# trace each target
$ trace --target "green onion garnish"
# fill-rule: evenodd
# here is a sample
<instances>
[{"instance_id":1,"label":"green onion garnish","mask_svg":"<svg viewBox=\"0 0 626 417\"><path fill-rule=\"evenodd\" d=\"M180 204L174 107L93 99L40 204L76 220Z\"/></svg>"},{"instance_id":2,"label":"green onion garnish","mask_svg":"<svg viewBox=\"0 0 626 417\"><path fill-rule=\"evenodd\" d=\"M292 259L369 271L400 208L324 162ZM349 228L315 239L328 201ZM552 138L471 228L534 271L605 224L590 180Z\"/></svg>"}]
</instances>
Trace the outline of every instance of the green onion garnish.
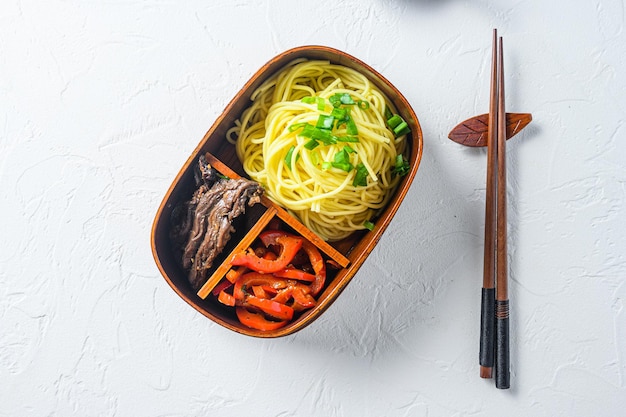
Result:
<instances>
[{"instance_id":1,"label":"green onion garnish","mask_svg":"<svg viewBox=\"0 0 626 417\"><path fill-rule=\"evenodd\" d=\"M347 105L351 105L355 104L355 103L351 96L347 93L344 93L340 95L340 99L341 103Z\"/></svg>"},{"instance_id":2,"label":"green onion garnish","mask_svg":"<svg viewBox=\"0 0 626 417\"><path fill-rule=\"evenodd\" d=\"M367 186L367 181L368 171L367 169L363 163L359 163L356 168L356 173L353 182L353 186Z\"/></svg>"},{"instance_id":3,"label":"green onion garnish","mask_svg":"<svg viewBox=\"0 0 626 417\"><path fill-rule=\"evenodd\" d=\"M354 168L352 164L351 163L341 162L332 162L331 165L336 168L340 169L344 171L349 172Z\"/></svg>"},{"instance_id":4,"label":"green onion garnish","mask_svg":"<svg viewBox=\"0 0 626 417\"><path fill-rule=\"evenodd\" d=\"M311 150L319 146L319 142L314 139L312 139L310 140L304 144L304 148L308 149L306 150Z\"/></svg>"},{"instance_id":5,"label":"green onion garnish","mask_svg":"<svg viewBox=\"0 0 626 417\"><path fill-rule=\"evenodd\" d=\"M384 114L385 120L389 120L393 115L393 114L388 106L385 106L384 110Z\"/></svg>"},{"instance_id":6,"label":"green onion garnish","mask_svg":"<svg viewBox=\"0 0 626 417\"><path fill-rule=\"evenodd\" d=\"M394 128L393 127L393 131L396 137L404 135L410 133L410 129L407 124L404 120Z\"/></svg>"},{"instance_id":7,"label":"green onion garnish","mask_svg":"<svg viewBox=\"0 0 626 417\"><path fill-rule=\"evenodd\" d=\"M366 110L369 109L370 105L368 101L364 100L359 100L357 103L358 107L362 110Z\"/></svg>"},{"instance_id":8,"label":"green onion garnish","mask_svg":"<svg viewBox=\"0 0 626 417\"><path fill-rule=\"evenodd\" d=\"M356 151L349 146L348 147L347 145L343 147L342 152L351 153L356 153Z\"/></svg>"},{"instance_id":9,"label":"green onion garnish","mask_svg":"<svg viewBox=\"0 0 626 417\"><path fill-rule=\"evenodd\" d=\"M287 152L286 156L285 157L285 162L290 170L291 168L292 158L295 147L296 146L291 146Z\"/></svg>"},{"instance_id":10,"label":"green onion garnish","mask_svg":"<svg viewBox=\"0 0 626 417\"><path fill-rule=\"evenodd\" d=\"M316 127L322 129L331 130L333 126L335 118L331 115L320 115L317 122Z\"/></svg>"},{"instance_id":11,"label":"green onion garnish","mask_svg":"<svg viewBox=\"0 0 626 417\"><path fill-rule=\"evenodd\" d=\"M336 136L337 142L344 142L357 143L359 142L359 138L356 136Z\"/></svg>"},{"instance_id":12,"label":"green onion garnish","mask_svg":"<svg viewBox=\"0 0 626 417\"><path fill-rule=\"evenodd\" d=\"M325 109L326 105L324 98L320 97L306 96L301 99L301 103L302 102L306 104L316 104L318 110L322 111Z\"/></svg>"},{"instance_id":13,"label":"green onion garnish","mask_svg":"<svg viewBox=\"0 0 626 417\"><path fill-rule=\"evenodd\" d=\"M334 167L342 170L348 172L350 172L354 167L350 162L349 153L357 152L348 146L344 146L342 150L336 153L334 157L334 161L330 164Z\"/></svg>"},{"instance_id":14,"label":"green onion garnish","mask_svg":"<svg viewBox=\"0 0 626 417\"><path fill-rule=\"evenodd\" d=\"M301 128L308 124L309 123L303 122L299 123L295 123L289 126L288 129L291 133L292 132Z\"/></svg>"},{"instance_id":15,"label":"green onion garnish","mask_svg":"<svg viewBox=\"0 0 626 417\"><path fill-rule=\"evenodd\" d=\"M347 109L338 107L333 109L331 112L331 116L338 120L342 120L346 119L348 113Z\"/></svg>"},{"instance_id":16,"label":"green onion garnish","mask_svg":"<svg viewBox=\"0 0 626 417\"><path fill-rule=\"evenodd\" d=\"M402 154L400 154L396 156L394 167L392 169L392 174L394 175L403 176L407 175L410 169L410 167L409 163L404 157Z\"/></svg>"},{"instance_id":17,"label":"green onion garnish","mask_svg":"<svg viewBox=\"0 0 626 417\"><path fill-rule=\"evenodd\" d=\"M365 221L363 224L363 226L367 229L371 231L374 229L375 225L370 221Z\"/></svg>"},{"instance_id":18,"label":"green onion garnish","mask_svg":"<svg viewBox=\"0 0 626 417\"><path fill-rule=\"evenodd\" d=\"M397 114L393 114L390 118L387 119L387 125L391 128L393 132L396 137L404 135L409 133L410 129L406 121L402 117Z\"/></svg>"},{"instance_id":19,"label":"green onion garnish","mask_svg":"<svg viewBox=\"0 0 626 417\"><path fill-rule=\"evenodd\" d=\"M349 118L346 122L346 130L349 135L358 135L358 129L354 120L355 119Z\"/></svg>"},{"instance_id":20,"label":"green onion garnish","mask_svg":"<svg viewBox=\"0 0 626 417\"><path fill-rule=\"evenodd\" d=\"M329 96L329 100L333 107L338 107L342 104L347 105L352 105L356 104L350 95L351 94L345 93L337 93L330 97Z\"/></svg>"},{"instance_id":21,"label":"green onion garnish","mask_svg":"<svg viewBox=\"0 0 626 417\"><path fill-rule=\"evenodd\" d=\"M396 114L387 120L387 122L388 126L392 129L396 128L399 124L403 122L403 119L398 115Z\"/></svg>"},{"instance_id":22,"label":"green onion garnish","mask_svg":"<svg viewBox=\"0 0 626 417\"><path fill-rule=\"evenodd\" d=\"M313 165L319 165L319 163L320 157L318 152L316 150L315 152L311 152L310 151L309 156Z\"/></svg>"}]
</instances>

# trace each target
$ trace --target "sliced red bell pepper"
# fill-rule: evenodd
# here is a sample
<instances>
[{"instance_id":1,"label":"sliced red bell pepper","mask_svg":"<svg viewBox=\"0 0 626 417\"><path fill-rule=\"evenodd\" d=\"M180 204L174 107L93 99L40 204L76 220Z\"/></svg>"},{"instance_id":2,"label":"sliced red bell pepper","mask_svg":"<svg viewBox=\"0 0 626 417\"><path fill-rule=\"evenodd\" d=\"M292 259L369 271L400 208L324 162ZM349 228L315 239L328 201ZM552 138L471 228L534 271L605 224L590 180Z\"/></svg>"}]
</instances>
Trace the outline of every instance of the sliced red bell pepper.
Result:
<instances>
[{"instance_id":1,"label":"sliced red bell pepper","mask_svg":"<svg viewBox=\"0 0 626 417\"><path fill-rule=\"evenodd\" d=\"M226 280L221 280L214 288L211 293L215 296L218 296L220 292L232 286L234 284Z\"/></svg>"},{"instance_id":2,"label":"sliced red bell pepper","mask_svg":"<svg viewBox=\"0 0 626 417\"><path fill-rule=\"evenodd\" d=\"M274 273L273 274L278 277L296 279L301 281L312 282L316 279L315 275L306 272L296 268L288 267Z\"/></svg>"},{"instance_id":3,"label":"sliced red bell pepper","mask_svg":"<svg viewBox=\"0 0 626 417\"><path fill-rule=\"evenodd\" d=\"M294 299L294 303L293 306L294 310L300 311L306 309L314 307L316 305L316 301L311 294L307 292L301 286L293 288L292 295Z\"/></svg>"},{"instance_id":4,"label":"sliced red bell pepper","mask_svg":"<svg viewBox=\"0 0 626 417\"><path fill-rule=\"evenodd\" d=\"M288 286L286 279L278 278L270 274L265 274L257 272L248 272L238 279L233 288L233 296L238 300L244 300L246 296L243 288L250 288L254 286L266 286L278 290L285 288Z\"/></svg>"},{"instance_id":5,"label":"sliced red bell pepper","mask_svg":"<svg viewBox=\"0 0 626 417\"><path fill-rule=\"evenodd\" d=\"M324 286L326 278L326 269L323 257L315 245L314 245L307 240L303 240L302 248L307 254L312 267L315 273L315 280L311 283L310 287L312 296L316 296L321 290Z\"/></svg>"},{"instance_id":6,"label":"sliced red bell pepper","mask_svg":"<svg viewBox=\"0 0 626 417\"><path fill-rule=\"evenodd\" d=\"M218 301L225 305L233 307L234 305L235 307L236 302L235 298L231 295L222 290L221 292L220 290L218 297Z\"/></svg>"},{"instance_id":7,"label":"sliced red bell pepper","mask_svg":"<svg viewBox=\"0 0 626 417\"><path fill-rule=\"evenodd\" d=\"M271 251L267 251L263 256L263 259L267 260L271 260L272 261L276 260L278 257L275 253Z\"/></svg>"},{"instance_id":8,"label":"sliced red bell pepper","mask_svg":"<svg viewBox=\"0 0 626 417\"><path fill-rule=\"evenodd\" d=\"M226 279L232 283L234 284L237 280L240 277L248 271L250 270L244 266L242 266L238 268L231 268L226 274Z\"/></svg>"},{"instance_id":9,"label":"sliced red bell pepper","mask_svg":"<svg viewBox=\"0 0 626 417\"><path fill-rule=\"evenodd\" d=\"M247 305L258 308L260 310L273 318L280 320L289 320L293 319L294 309L286 305L273 300L261 298L254 296L250 295L244 300L244 305Z\"/></svg>"},{"instance_id":10,"label":"sliced red bell pepper","mask_svg":"<svg viewBox=\"0 0 626 417\"><path fill-rule=\"evenodd\" d=\"M293 286L289 286L289 287L279 290L278 293L271 299L273 300L280 303L285 304L292 298Z\"/></svg>"},{"instance_id":11,"label":"sliced red bell pepper","mask_svg":"<svg viewBox=\"0 0 626 417\"><path fill-rule=\"evenodd\" d=\"M274 230L268 230L258 236L265 246L276 245L281 247L280 253L276 260L266 259L260 257L253 253L241 252L234 255L231 261L231 265L243 265L255 271L265 273L272 273L285 268L292 260L302 246L304 241L301 237L294 236L282 231Z\"/></svg>"},{"instance_id":12,"label":"sliced red bell pepper","mask_svg":"<svg viewBox=\"0 0 626 417\"><path fill-rule=\"evenodd\" d=\"M267 299L271 298L271 296L266 289L268 287L260 285L256 285L252 286L252 292L254 296Z\"/></svg>"},{"instance_id":13,"label":"sliced red bell pepper","mask_svg":"<svg viewBox=\"0 0 626 417\"><path fill-rule=\"evenodd\" d=\"M288 323L288 320L276 321L272 321L267 319L260 313L251 312L244 307L236 307L236 313L239 320L242 324L250 328L265 331L278 329L284 326Z\"/></svg>"}]
</instances>

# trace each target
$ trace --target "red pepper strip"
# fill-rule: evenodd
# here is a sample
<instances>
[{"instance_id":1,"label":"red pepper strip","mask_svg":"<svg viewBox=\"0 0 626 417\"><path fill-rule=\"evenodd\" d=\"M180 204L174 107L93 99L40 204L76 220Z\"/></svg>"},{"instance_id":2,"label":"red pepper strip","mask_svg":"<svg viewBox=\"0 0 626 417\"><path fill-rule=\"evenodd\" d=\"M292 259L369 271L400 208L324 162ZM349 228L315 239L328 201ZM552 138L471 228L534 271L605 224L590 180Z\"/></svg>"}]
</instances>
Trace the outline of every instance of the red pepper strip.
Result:
<instances>
[{"instance_id":1,"label":"red pepper strip","mask_svg":"<svg viewBox=\"0 0 626 417\"><path fill-rule=\"evenodd\" d=\"M234 286L233 295L237 300L245 300L246 294L243 289L244 287L248 288L259 285L262 286L266 286L278 290L288 287L287 281L283 279L275 277L273 275L256 272L248 272L238 279Z\"/></svg>"},{"instance_id":2,"label":"red pepper strip","mask_svg":"<svg viewBox=\"0 0 626 417\"><path fill-rule=\"evenodd\" d=\"M272 273L285 268L292 260L303 244L303 239L280 231L269 231L270 233L263 232L259 237L266 246L274 245L278 245L282 247L280 254L276 260L269 260L261 258L254 254L242 252L235 254L231 262L232 265L242 265L258 272L267 273ZM264 234L269 236L263 237Z\"/></svg>"},{"instance_id":3,"label":"red pepper strip","mask_svg":"<svg viewBox=\"0 0 626 417\"><path fill-rule=\"evenodd\" d=\"M292 295L294 299L294 303L293 308L298 311L314 307L316 305L316 301L310 294L306 293L302 287L295 287L292 292Z\"/></svg>"},{"instance_id":4,"label":"red pepper strip","mask_svg":"<svg viewBox=\"0 0 626 417\"><path fill-rule=\"evenodd\" d=\"M259 285L254 285L256 286L252 286L252 291L254 295L255 296L261 298L270 298L270 297L264 287Z\"/></svg>"},{"instance_id":5,"label":"red pepper strip","mask_svg":"<svg viewBox=\"0 0 626 417\"><path fill-rule=\"evenodd\" d=\"M235 306L236 302L235 298L231 295L222 290L222 291L219 292L218 299L221 303L226 305L229 306Z\"/></svg>"},{"instance_id":6,"label":"red pepper strip","mask_svg":"<svg viewBox=\"0 0 626 417\"><path fill-rule=\"evenodd\" d=\"M276 301L257 297L252 295L247 297L244 303L257 308L273 318L280 320L290 320L293 318L294 310L290 307Z\"/></svg>"},{"instance_id":7,"label":"red pepper strip","mask_svg":"<svg viewBox=\"0 0 626 417\"><path fill-rule=\"evenodd\" d=\"M309 258L312 267L315 273L315 280L310 286L312 296L316 296L321 290L324 286L326 278L326 269L324 261L321 254L317 248L311 243L307 240L303 240L302 247L307 254Z\"/></svg>"},{"instance_id":8,"label":"red pepper strip","mask_svg":"<svg viewBox=\"0 0 626 417\"><path fill-rule=\"evenodd\" d=\"M250 328L265 331L278 329L284 326L288 322L287 320L281 321L272 321L268 320L261 314L248 311L245 307L236 307L236 313L239 320L242 324Z\"/></svg>"},{"instance_id":9,"label":"red pepper strip","mask_svg":"<svg viewBox=\"0 0 626 417\"><path fill-rule=\"evenodd\" d=\"M238 268L231 268L226 274L226 279L232 283L234 284L237 280L241 276L248 271L248 268L242 266Z\"/></svg>"},{"instance_id":10,"label":"red pepper strip","mask_svg":"<svg viewBox=\"0 0 626 417\"><path fill-rule=\"evenodd\" d=\"M280 290L277 294L277 295L272 298L272 300L280 303L285 304L292 298L293 286L288 287Z\"/></svg>"},{"instance_id":11,"label":"red pepper strip","mask_svg":"<svg viewBox=\"0 0 626 417\"><path fill-rule=\"evenodd\" d=\"M279 257L272 251L268 251L263 255L263 259L270 260L274 261L275 260Z\"/></svg>"},{"instance_id":12,"label":"red pepper strip","mask_svg":"<svg viewBox=\"0 0 626 417\"><path fill-rule=\"evenodd\" d=\"M284 304L287 304L293 297L293 302L290 306L296 311L302 311L313 307L316 305L316 301L310 294L310 288L303 284L291 281L287 288L279 290L278 294L271 300Z\"/></svg>"},{"instance_id":13,"label":"red pepper strip","mask_svg":"<svg viewBox=\"0 0 626 417\"><path fill-rule=\"evenodd\" d=\"M212 291L213 296L218 296L220 292L228 288L233 285L232 283L227 280L223 280L217 285L216 285Z\"/></svg>"},{"instance_id":14,"label":"red pepper strip","mask_svg":"<svg viewBox=\"0 0 626 417\"><path fill-rule=\"evenodd\" d=\"M289 278L296 279L301 281L312 282L316 279L315 275L306 272L299 269L294 268L288 267L274 273L275 276L285 278Z\"/></svg>"}]
</instances>

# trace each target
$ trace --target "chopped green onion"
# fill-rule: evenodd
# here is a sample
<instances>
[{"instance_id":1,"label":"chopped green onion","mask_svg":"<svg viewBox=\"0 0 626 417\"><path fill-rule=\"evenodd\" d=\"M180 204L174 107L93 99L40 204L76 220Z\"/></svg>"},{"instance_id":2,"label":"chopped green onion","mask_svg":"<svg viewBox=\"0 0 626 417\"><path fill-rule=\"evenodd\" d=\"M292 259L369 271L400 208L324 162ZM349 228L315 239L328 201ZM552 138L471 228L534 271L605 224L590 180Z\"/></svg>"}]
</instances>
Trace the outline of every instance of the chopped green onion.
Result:
<instances>
[{"instance_id":1,"label":"chopped green onion","mask_svg":"<svg viewBox=\"0 0 626 417\"><path fill-rule=\"evenodd\" d=\"M349 172L354 168L352 164L351 163L343 162L332 162L331 165L336 168L340 169L344 171Z\"/></svg>"},{"instance_id":2,"label":"chopped green onion","mask_svg":"<svg viewBox=\"0 0 626 417\"><path fill-rule=\"evenodd\" d=\"M317 128L316 128L312 125L308 123L305 123L303 127L302 131L300 134L300 136L307 137L311 138Z\"/></svg>"},{"instance_id":3,"label":"chopped green onion","mask_svg":"<svg viewBox=\"0 0 626 417\"><path fill-rule=\"evenodd\" d=\"M396 137L401 136L402 136L409 133L410 129L407 124L404 120L394 128L393 127L393 131Z\"/></svg>"},{"instance_id":4,"label":"chopped green onion","mask_svg":"<svg viewBox=\"0 0 626 417\"><path fill-rule=\"evenodd\" d=\"M319 142L317 140L313 139L310 140L304 144L304 148L311 150L319 146Z\"/></svg>"},{"instance_id":5,"label":"chopped green onion","mask_svg":"<svg viewBox=\"0 0 626 417\"><path fill-rule=\"evenodd\" d=\"M392 169L392 174L400 176L404 176L408 174L410 167L409 163L404 157L402 154L400 154L396 156L394 167Z\"/></svg>"},{"instance_id":6,"label":"chopped green onion","mask_svg":"<svg viewBox=\"0 0 626 417\"><path fill-rule=\"evenodd\" d=\"M292 167L292 159L295 146L291 146L288 151L285 157L285 162L290 170Z\"/></svg>"},{"instance_id":7,"label":"chopped green onion","mask_svg":"<svg viewBox=\"0 0 626 417\"><path fill-rule=\"evenodd\" d=\"M331 116L338 120L343 120L347 118L348 113L347 109L343 108L333 108L333 110L331 112Z\"/></svg>"},{"instance_id":8,"label":"chopped green onion","mask_svg":"<svg viewBox=\"0 0 626 417\"><path fill-rule=\"evenodd\" d=\"M384 110L384 114L385 120L389 120L393 115L393 114L388 106L385 106Z\"/></svg>"},{"instance_id":9,"label":"chopped green onion","mask_svg":"<svg viewBox=\"0 0 626 417\"><path fill-rule=\"evenodd\" d=\"M337 138L332 134L330 130L325 129L321 129L310 124L306 124L299 136L305 137L323 142L325 146L328 145L337 143Z\"/></svg>"},{"instance_id":10,"label":"chopped green onion","mask_svg":"<svg viewBox=\"0 0 626 417\"><path fill-rule=\"evenodd\" d=\"M356 123L353 118L349 118L346 122L346 130L349 135L358 135L358 129L356 125Z\"/></svg>"},{"instance_id":11,"label":"chopped green onion","mask_svg":"<svg viewBox=\"0 0 626 417\"><path fill-rule=\"evenodd\" d=\"M337 143L337 139L336 136L332 135L330 131L321 129L318 129L313 137L313 138L321 141L325 145L331 145Z\"/></svg>"},{"instance_id":12,"label":"chopped green onion","mask_svg":"<svg viewBox=\"0 0 626 417\"><path fill-rule=\"evenodd\" d=\"M404 135L409 133L410 129L407 122L400 116L396 114L392 115L387 121L388 126L392 129L393 132L396 137Z\"/></svg>"},{"instance_id":13,"label":"chopped green onion","mask_svg":"<svg viewBox=\"0 0 626 417\"><path fill-rule=\"evenodd\" d=\"M354 153L354 150L348 146L344 146L342 150L336 153L334 157L334 161L331 163L333 167L340 169L349 173L354 167L350 162L349 153Z\"/></svg>"},{"instance_id":14,"label":"chopped green onion","mask_svg":"<svg viewBox=\"0 0 626 417\"><path fill-rule=\"evenodd\" d=\"M323 111L325 108L326 104L324 98L320 97L306 96L301 99L301 103L302 102L306 104L316 104L318 110Z\"/></svg>"},{"instance_id":15,"label":"chopped green onion","mask_svg":"<svg viewBox=\"0 0 626 417\"><path fill-rule=\"evenodd\" d=\"M352 105L356 104L350 95L351 94L345 93L337 93L335 94L329 98L330 103L336 108L340 106L341 104L348 105Z\"/></svg>"},{"instance_id":16,"label":"chopped green onion","mask_svg":"<svg viewBox=\"0 0 626 417\"><path fill-rule=\"evenodd\" d=\"M332 95L334 96L329 97L329 101L334 108L338 108L341 104L341 100L339 96L339 94Z\"/></svg>"},{"instance_id":17,"label":"chopped green onion","mask_svg":"<svg viewBox=\"0 0 626 417\"><path fill-rule=\"evenodd\" d=\"M367 229L371 231L374 229L375 225L370 221L365 221L363 224L363 226Z\"/></svg>"},{"instance_id":18,"label":"chopped green onion","mask_svg":"<svg viewBox=\"0 0 626 417\"><path fill-rule=\"evenodd\" d=\"M320 155L319 157L319 152L315 151L316 152L311 152L310 151L309 156L313 165L319 165Z\"/></svg>"},{"instance_id":19,"label":"chopped green onion","mask_svg":"<svg viewBox=\"0 0 626 417\"><path fill-rule=\"evenodd\" d=\"M336 136L337 142L345 142L356 143L360 142L358 137L356 136Z\"/></svg>"},{"instance_id":20,"label":"chopped green onion","mask_svg":"<svg viewBox=\"0 0 626 417\"><path fill-rule=\"evenodd\" d=\"M309 123L303 122L299 123L295 123L289 126L288 129L291 133L292 132L301 128L308 124Z\"/></svg>"},{"instance_id":21,"label":"chopped green onion","mask_svg":"<svg viewBox=\"0 0 626 417\"><path fill-rule=\"evenodd\" d=\"M349 157L348 152L345 148L335 154L334 158L334 162L339 163L348 163L349 161Z\"/></svg>"},{"instance_id":22,"label":"chopped green onion","mask_svg":"<svg viewBox=\"0 0 626 417\"><path fill-rule=\"evenodd\" d=\"M397 126L403 122L403 119L398 115L396 114L387 120L387 122L388 126L392 129L396 128Z\"/></svg>"},{"instance_id":23,"label":"chopped green onion","mask_svg":"<svg viewBox=\"0 0 626 417\"><path fill-rule=\"evenodd\" d=\"M333 126L335 118L331 115L320 115L317 122L316 127L322 129L331 130Z\"/></svg>"},{"instance_id":24,"label":"chopped green onion","mask_svg":"<svg viewBox=\"0 0 626 417\"><path fill-rule=\"evenodd\" d=\"M351 105L355 104L355 103L351 96L347 93L344 93L340 95L340 99L341 103L347 105Z\"/></svg>"},{"instance_id":25,"label":"chopped green onion","mask_svg":"<svg viewBox=\"0 0 626 417\"><path fill-rule=\"evenodd\" d=\"M331 168L332 167L332 163L330 162L323 162L322 164L322 168L323 170L327 170Z\"/></svg>"},{"instance_id":26,"label":"chopped green onion","mask_svg":"<svg viewBox=\"0 0 626 417\"><path fill-rule=\"evenodd\" d=\"M359 100L357 103L358 107L362 110L368 110L370 106L369 102L365 100Z\"/></svg>"},{"instance_id":27,"label":"chopped green onion","mask_svg":"<svg viewBox=\"0 0 626 417\"><path fill-rule=\"evenodd\" d=\"M353 182L353 186L367 186L367 181L368 171L367 169L363 163L359 163L356 168L356 173Z\"/></svg>"},{"instance_id":28,"label":"chopped green onion","mask_svg":"<svg viewBox=\"0 0 626 417\"><path fill-rule=\"evenodd\" d=\"M334 115L335 119L337 119L336 125L335 128L338 129L343 125L347 125L352 120L349 108L338 108L340 109L335 109L333 110L338 110Z\"/></svg>"}]
</instances>

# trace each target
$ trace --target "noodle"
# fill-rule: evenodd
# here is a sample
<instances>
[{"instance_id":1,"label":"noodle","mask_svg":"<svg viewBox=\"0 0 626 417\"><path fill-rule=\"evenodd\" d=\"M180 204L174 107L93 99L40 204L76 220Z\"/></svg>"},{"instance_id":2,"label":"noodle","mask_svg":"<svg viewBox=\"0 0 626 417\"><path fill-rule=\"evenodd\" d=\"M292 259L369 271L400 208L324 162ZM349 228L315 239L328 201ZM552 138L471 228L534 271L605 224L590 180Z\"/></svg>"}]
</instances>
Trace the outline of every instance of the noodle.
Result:
<instances>
[{"instance_id":1,"label":"noodle","mask_svg":"<svg viewBox=\"0 0 626 417\"><path fill-rule=\"evenodd\" d=\"M263 83L252 95L252 104L227 133L227 139L236 145L237 154L247 175L265 187L268 197L300 219L302 223L325 240L336 241L364 228L388 202L401 179L392 173L396 156L406 151L406 135L396 138L385 122L385 107L395 112L390 102L365 76L352 69L325 61L300 59L289 64L276 75ZM355 101L344 106L358 131L358 141L338 139L335 144L321 141L313 146L299 127L307 124L315 126L321 115L329 115L333 109L332 98L347 94ZM349 127L344 123L329 128L335 138L350 137ZM362 167L366 182L356 185L357 167ZM338 153L342 163L348 162L347 168L336 164Z\"/></svg>"}]
</instances>

